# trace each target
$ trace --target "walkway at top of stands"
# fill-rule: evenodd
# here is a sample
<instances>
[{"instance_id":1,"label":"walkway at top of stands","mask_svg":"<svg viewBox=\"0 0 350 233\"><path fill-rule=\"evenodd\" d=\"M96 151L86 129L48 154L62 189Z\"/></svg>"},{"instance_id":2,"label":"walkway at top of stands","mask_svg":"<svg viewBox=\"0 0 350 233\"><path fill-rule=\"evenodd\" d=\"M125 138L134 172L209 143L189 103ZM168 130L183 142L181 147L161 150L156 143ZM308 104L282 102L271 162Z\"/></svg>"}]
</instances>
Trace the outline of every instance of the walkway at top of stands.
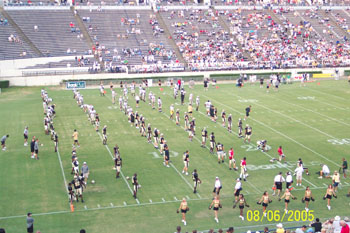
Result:
<instances>
[{"instance_id":1,"label":"walkway at top of stands","mask_svg":"<svg viewBox=\"0 0 350 233\"><path fill-rule=\"evenodd\" d=\"M219 10L243 9L248 10L261 10L267 8L264 6L260 6L238 5L229 6L219 5L215 6L195 5L168 5L166 6L159 6L163 9L171 10L192 9L208 9L210 8ZM109 5L99 6L101 5L86 6L80 5L75 7L75 9L80 10L98 10L96 9L106 10L152 10L152 6L148 5L138 6L122 6L118 5L114 6ZM57 6L47 6L41 5L43 6L4 6L4 10L69 10L71 6L63 6L65 5ZM297 10L322 9L323 10L344 10L345 6L298 6L274 5L269 7L269 9L276 9L285 8ZM350 5L348 7L350 10Z\"/></svg>"}]
</instances>

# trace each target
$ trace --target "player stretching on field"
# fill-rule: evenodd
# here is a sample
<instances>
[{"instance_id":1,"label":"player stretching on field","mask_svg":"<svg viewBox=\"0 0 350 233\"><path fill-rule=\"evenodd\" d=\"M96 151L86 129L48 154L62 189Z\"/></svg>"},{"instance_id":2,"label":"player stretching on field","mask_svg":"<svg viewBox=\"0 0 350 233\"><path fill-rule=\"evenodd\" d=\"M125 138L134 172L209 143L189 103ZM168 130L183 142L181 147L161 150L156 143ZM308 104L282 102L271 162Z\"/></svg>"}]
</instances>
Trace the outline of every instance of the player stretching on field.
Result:
<instances>
[{"instance_id":1,"label":"player stretching on field","mask_svg":"<svg viewBox=\"0 0 350 233\"><path fill-rule=\"evenodd\" d=\"M247 204L243 194L239 194L239 197L237 201L236 199L234 206L233 204L233 208L235 208L237 204L238 203L240 211L240 216L239 216L242 220L243 222L244 220L244 216L243 211L244 207L248 207L249 209L249 205Z\"/></svg>"},{"instance_id":2,"label":"player stretching on field","mask_svg":"<svg viewBox=\"0 0 350 233\"><path fill-rule=\"evenodd\" d=\"M250 105L244 110L246 111L246 115L244 119L245 120L248 118L251 111L251 105Z\"/></svg>"}]
</instances>

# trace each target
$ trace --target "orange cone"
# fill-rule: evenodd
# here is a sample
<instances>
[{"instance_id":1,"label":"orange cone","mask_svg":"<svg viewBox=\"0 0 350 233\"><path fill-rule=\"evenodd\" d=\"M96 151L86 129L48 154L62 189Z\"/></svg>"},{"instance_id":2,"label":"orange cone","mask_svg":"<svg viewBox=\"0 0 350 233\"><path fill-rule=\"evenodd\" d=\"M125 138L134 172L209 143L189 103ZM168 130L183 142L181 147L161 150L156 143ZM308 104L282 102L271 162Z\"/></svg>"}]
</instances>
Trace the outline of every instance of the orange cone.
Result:
<instances>
[{"instance_id":1,"label":"orange cone","mask_svg":"<svg viewBox=\"0 0 350 233\"><path fill-rule=\"evenodd\" d=\"M70 205L71 212L74 212L74 206L72 202Z\"/></svg>"}]
</instances>

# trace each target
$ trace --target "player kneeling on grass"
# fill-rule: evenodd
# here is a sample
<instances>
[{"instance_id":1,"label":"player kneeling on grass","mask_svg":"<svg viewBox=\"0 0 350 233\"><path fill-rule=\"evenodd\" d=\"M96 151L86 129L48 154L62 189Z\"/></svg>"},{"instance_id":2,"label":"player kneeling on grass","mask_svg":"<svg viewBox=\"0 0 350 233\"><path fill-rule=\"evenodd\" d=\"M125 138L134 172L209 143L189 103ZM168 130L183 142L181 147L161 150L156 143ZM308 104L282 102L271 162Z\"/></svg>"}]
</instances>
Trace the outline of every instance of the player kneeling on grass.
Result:
<instances>
[{"instance_id":1,"label":"player kneeling on grass","mask_svg":"<svg viewBox=\"0 0 350 233\"><path fill-rule=\"evenodd\" d=\"M302 200L303 204L305 201L305 209L308 213L309 209L308 208L310 200L312 201L316 201L315 200L312 195L312 191L311 191L309 186L307 186L305 191L304 198Z\"/></svg>"},{"instance_id":2,"label":"player kneeling on grass","mask_svg":"<svg viewBox=\"0 0 350 233\"><path fill-rule=\"evenodd\" d=\"M318 173L321 175L317 178L322 179L323 177L326 178L330 178L330 170L326 164L321 164L322 170Z\"/></svg>"},{"instance_id":3,"label":"player kneeling on grass","mask_svg":"<svg viewBox=\"0 0 350 233\"><path fill-rule=\"evenodd\" d=\"M188 210L189 212L189 208L187 202L185 198L184 197L180 205L180 206L177 211L178 214L181 210L182 217L182 221L186 227L187 224L186 221L186 214Z\"/></svg>"},{"instance_id":4,"label":"player kneeling on grass","mask_svg":"<svg viewBox=\"0 0 350 233\"><path fill-rule=\"evenodd\" d=\"M240 211L240 216L239 216L242 220L243 222L244 220L244 212L243 214L244 207L248 207L249 209L249 205L247 204L243 194L239 194L239 197L237 201L236 199L234 206L233 204L233 208L235 208L237 204L238 203Z\"/></svg>"},{"instance_id":5,"label":"player kneeling on grass","mask_svg":"<svg viewBox=\"0 0 350 233\"><path fill-rule=\"evenodd\" d=\"M265 218L267 215L267 214L266 210L268 206L268 204L272 202L272 200L270 199L267 191L265 191L262 196L260 200L256 203L259 205L262 204L264 216Z\"/></svg>"},{"instance_id":6,"label":"player kneeling on grass","mask_svg":"<svg viewBox=\"0 0 350 233\"><path fill-rule=\"evenodd\" d=\"M215 218L214 218L217 223L219 223L218 216L219 207L220 208L222 208L222 205L221 204L218 196L217 195L211 203L209 207L210 210L213 207Z\"/></svg>"},{"instance_id":7,"label":"player kneeling on grass","mask_svg":"<svg viewBox=\"0 0 350 233\"><path fill-rule=\"evenodd\" d=\"M293 196L289 190L290 189L285 189L285 193L282 195L283 196L279 198L279 200L280 202L283 198L285 201L285 210L284 208L285 213L288 213L288 205L290 201L291 197L294 200L297 198Z\"/></svg>"},{"instance_id":8,"label":"player kneeling on grass","mask_svg":"<svg viewBox=\"0 0 350 233\"><path fill-rule=\"evenodd\" d=\"M268 150L266 148L267 144L267 140L260 140L258 141L257 142L257 148L262 151L265 152Z\"/></svg>"}]
</instances>

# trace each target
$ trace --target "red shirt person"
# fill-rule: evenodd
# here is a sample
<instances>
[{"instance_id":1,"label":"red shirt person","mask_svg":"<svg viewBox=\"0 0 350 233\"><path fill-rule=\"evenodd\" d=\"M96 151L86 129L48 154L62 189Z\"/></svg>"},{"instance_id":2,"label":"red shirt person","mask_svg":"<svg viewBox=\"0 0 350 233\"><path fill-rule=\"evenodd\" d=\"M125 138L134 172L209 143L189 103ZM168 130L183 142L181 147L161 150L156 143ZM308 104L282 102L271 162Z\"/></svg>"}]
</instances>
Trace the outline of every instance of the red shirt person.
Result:
<instances>
[{"instance_id":1,"label":"red shirt person","mask_svg":"<svg viewBox=\"0 0 350 233\"><path fill-rule=\"evenodd\" d=\"M340 233L350 233L349 225L347 224L346 223L343 219L341 222L340 220L340 225L342 226L341 231Z\"/></svg>"}]
</instances>

